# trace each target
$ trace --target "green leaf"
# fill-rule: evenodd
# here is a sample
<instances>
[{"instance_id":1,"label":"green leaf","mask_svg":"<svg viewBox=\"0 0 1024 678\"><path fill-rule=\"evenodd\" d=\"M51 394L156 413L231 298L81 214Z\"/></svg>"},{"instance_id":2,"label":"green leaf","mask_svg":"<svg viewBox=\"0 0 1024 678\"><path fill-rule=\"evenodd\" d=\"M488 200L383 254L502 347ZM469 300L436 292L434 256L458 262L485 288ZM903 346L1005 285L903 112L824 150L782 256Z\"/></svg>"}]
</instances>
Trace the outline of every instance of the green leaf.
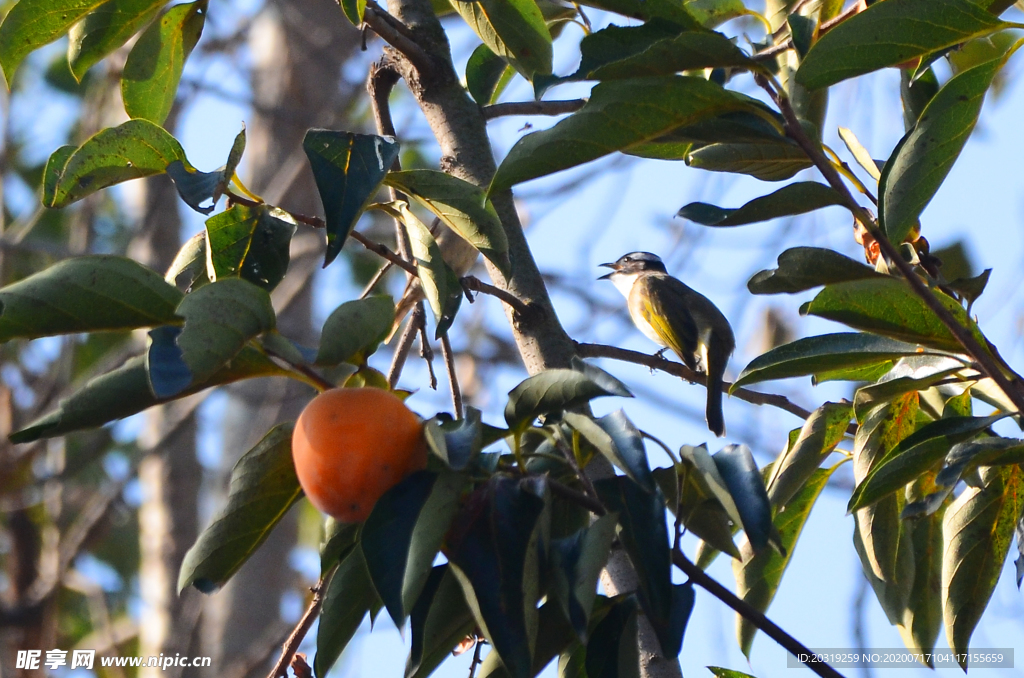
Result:
<instances>
[{"instance_id":1,"label":"green leaf","mask_svg":"<svg viewBox=\"0 0 1024 678\"><path fill-rule=\"evenodd\" d=\"M346 17L354 26L358 27L362 25L366 6L366 0L340 0L339 3Z\"/></svg>"},{"instance_id":2,"label":"green leaf","mask_svg":"<svg viewBox=\"0 0 1024 678\"><path fill-rule=\"evenodd\" d=\"M711 456L738 510L742 526L755 553L762 551L766 546L770 545L781 553L786 554L772 521L772 510L761 471L757 467L750 450L746 445L730 444Z\"/></svg>"},{"instance_id":3,"label":"green leaf","mask_svg":"<svg viewBox=\"0 0 1024 678\"><path fill-rule=\"evenodd\" d=\"M504 414L506 422L512 430L529 423L539 416L575 407L598 397L607 396L633 397L627 387L611 375L596 367L580 361L574 364L574 369L549 369L529 377L510 391Z\"/></svg>"},{"instance_id":4,"label":"green leaf","mask_svg":"<svg viewBox=\"0 0 1024 678\"><path fill-rule=\"evenodd\" d=\"M797 293L823 285L882 276L874 269L830 249L811 247L794 247L786 250L780 254L777 260L779 268L760 271L747 282L748 290L753 294L762 294Z\"/></svg>"},{"instance_id":5,"label":"green leaf","mask_svg":"<svg viewBox=\"0 0 1024 678\"><path fill-rule=\"evenodd\" d=\"M310 163L325 212L327 237L327 248L324 266L328 265L337 257L348 235L365 208L373 198L399 151L399 144L391 137L318 129L310 129L303 138L303 148Z\"/></svg>"},{"instance_id":6,"label":"green leaf","mask_svg":"<svg viewBox=\"0 0 1024 678\"><path fill-rule=\"evenodd\" d=\"M746 366L730 389L764 381L816 374L835 370L874 365L881 361L922 353L922 349L916 345L863 333L836 333L801 339L771 350L754 359Z\"/></svg>"},{"instance_id":7,"label":"green leaf","mask_svg":"<svg viewBox=\"0 0 1024 678\"><path fill-rule=\"evenodd\" d=\"M538 610L538 631L530 675L536 676L555 658L572 646L578 645L575 635L555 601L548 601ZM476 673L479 678L510 678L510 674L504 666L497 652L487 654Z\"/></svg>"},{"instance_id":8,"label":"green leaf","mask_svg":"<svg viewBox=\"0 0 1024 678\"><path fill-rule=\"evenodd\" d=\"M790 434L790 441L786 449L774 463L766 484L768 496L772 506L776 511L787 506L790 501L805 485L821 464L844 438L853 413L849 402L844 401L839 403L827 402L814 411L799 430Z\"/></svg>"},{"instance_id":9,"label":"green leaf","mask_svg":"<svg viewBox=\"0 0 1024 678\"><path fill-rule=\"evenodd\" d=\"M563 412L562 419L579 433L611 462L635 482L648 492L653 492L655 487L641 434L622 409L598 419L571 412Z\"/></svg>"},{"instance_id":10,"label":"green leaf","mask_svg":"<svg viewBox=\"0 0 1024 678\"><path fill-rule=\"evenodd\" d=\"M619 538L637 574L640 602L663 647L669 648L673 645L671 561L665 511L665 502L660 492L649 493L626 477L617 476L596 481L594 485L604 505L619 516ZM596 629L588 645L599 641Z\"/></svg>"},{"instance_id":11,"label":"green leaf","mask_svg":"<svg viewBox=\"0 0 1024 678\"><path fill-rule=\"evenodd\" d=\"M913 585L907 606L903 611L902 618L897 626L907 648L930 654L934 649L935 643L942 624L941 578L942 560L945 545L942 534L943 508L939 513L905 524L910 536L914 558L914 570ZM927 479L923 482L918 482L907 494L908 502L919 499L928 483ZM922 662L933 668L933 661Z\"/></svg>"},{"instance_id":12,"label":"green leaf","mask_svg":"<svg viewBox=\"0 0 1024 678\"><path fill-rule=\"evenodd\" d=\"M943 538L946 544L942 570L942 594L945 625L949 644L958 657L961 667L967 670L967 654L970 638L987 605L1003 567L1014 533L1014 528L1024 508L1024 472L1018 465L981 469L981 487L968 487L946 511L943 521Z\"/></svg>"},{"instance_id":13,"label":"green leaf","mask_svg":"<svg viewBox=\"0 0 1024 678\"><path fill-rule=\"evenodd\" d=\"M653 476L666 498L667 506L674 515L680 516L684 527L716 550L739 559L740 554L732 538L733 524L728 514L713 494L707 493L697 477L697 471L689 459L684 459L678 472L675 468L660 468L652 470Z\"/></svg>"},{"instance_id":14,"label":"green leaf","mask_svg":"<svg viewBox=\"0 0 1024 678\"><path fill-rule=\"evenodd\" d=\"M782 181L790 178L799 172L813 165L801 148L794 143L784 142L782 143L721 143L708 145L692 151L686 158L687 166L710 171L746 174L764 181Z\"/></svg>"},{"instance_id":15,"label":"green leaf","mask_svg":"<svg viewBox=\"0 0 1024 678\"><path fill-rule=\"evenodd\" d=\"M761 613L766 611L774 598L790 560L795 546L812 508L831 475L843 463L841 462L828 469L816 469L781 512L776 509L774 520L781 542L781 553L774 550L762 550L743 560L737 559L732 561L738 596ZM749 657L752 644L757 628L744 618L737 615L737 634L739 645L745 656Z\"/></svg>"},{"instance_id":16,"label":"green leaf","mask_svg":"<svg viewBox=\"0 0 1024 678\"><path fill-rule=\"evenodd\" d=\"M901 341L917 343L944 351L962 352L963 348L944 324L903 279L885 276L827 285L814 299L801 308L801 313L813 315L836 321L857 329L887 336ZM931 291L957 322L964 326L984 345L986 341L974 321L970 319L959 303L938 290Z\"/></svg>"},{"instance_id":17,"label":"green leaf","mask_svg":"<svg viewBox=\"0 0 1024 678\"><path fill-rule=\"evenodd\" d=\"M493 206L482 189L468 182L443 172L431 170L411 170L399 172L390 172L383 182L405 194L433 213L496 266L506 277L510 275L511 265L508 256L508 242L500 220Z\"/></svg>"},{"instance_id":18,"label":"green leaf","mask_svg":"<svg viewBox=\"0 0 1024 678\"><path fill-rule=\"evenodd\" d=\"M797 82L810 89L826 87L842 80L887 67L994 32L1006 25L973 0L888 0L874 5L836 26L821 37L803 60L796 76Z\"/></svg>"},{"instance_id":19,"label":"green leaf","mask_svg":"<svg viewBox=\"0 0 1024 678\"><path fill-rule=\"evenodd\" d=\"M892 243L902 243L917 224L919 216L938 190L960 154L976 124L988 89L1009 54L962 72L949 80L930 101L913 128L888 162L880 183L879 194L879 210L881 225Z\"/></svg>"},{"instance_id":20,"label":"green leaf","mask_svg":"<svg viewBox=\"0 0 1024 678\"><path fill-rule=\"evenodd\" d=\"M635 597L629 595L618 600L594 629L586 648L585 666L587 678L640 678L640 661L637 637L638 615L637 603Z\"/></svg>"},{"instance_id":21,"label":"green leaf","mask_svg":"<svg viewBox=\"0 0 1024 678\"><path fill-rule=\"evenodd\" d=\"M395 318L395 307L390 295L376 295L343 303L334 310L324 323L316 359L318 365L331 366L346 362L357 365L364 363L390 331Z\"/></svg>"},{"instance_id":22,"label":"green leaf","mask_svg":"<svg viewBox=\"0 0 1024 678\"><path fill-rule=\"evenodd\" d=\"M317 678L324 678L355 634L367 614L372 612L379 602L368 572L361 548L356 546L342 562L326 586L316 640L316 654L313 667Z\"/></svg>"},{"instance_id":23,"label":"green leaf","mask_svg":"<svg viewBox=\"0 0 1024 678\"><path fill-rule=\"evenodd\" d=\"M334 565L338 564L359 542L359 532L362 524L356 523L349 523L336 520L332 517L325 518L324 533L320 545L321 575L326 575Z\"/></svg>"},{"instance_id":24,"label":"green leaf","mask_svg":"<svg viewBox=\"0 0 1024 678\"><path fill-rule=\"evenodd\" d=\"M244 127L236 136L224 167L214 172L201 172L181 161L171 162L167 167L166 172L174 183L180 197L193 209L206 215L213 211L219 198L226 190L233 177L246 145L246 133ZM272 208L278 212L283 211ZM207 206L202 205L209 202Z\"/></svg>"},{"instance_id":25,"label":"green leaf","mask_svg":"<svg viewBox=\"0 0 1024 678\"><path fill-rule=\"evenodd\" d=\"M168 165L176 160L186 161L184 152L177 140L162 128L146 120L131 120L117 127L104 129L90 138L71 154L65 146L52 153L44 171L44 190L42 202L46 207L61 208L104 188L126 181L165 172Z\"/></svg>"},{"instance_id":26,"label":"green leaf","mask_svg":"<svg viewBox=\"0 0 1024 678\"><path fill-rule=\"evenodd\" d=\"M504 59L496 55L486 45L481 44L474 51L467 62L466 71L466 77L467 89L475 101L482 106L495 103L501 92L500 84L503 77L511 68Z\"/></svg>"},{"instance_id":27,"label":"green leaf","mask_svg":"<svg viewBox=\"0 0 1024 678\"><path fill-rule=\"evenodd\" d=\"M990 417L969 417L957 416L944 418L926 425L909 436L876 463L865 478L859 482L853 493L848 505L849 512L868 506L908 484L943 460L954 444L970 439L1007 415L1000 414Z\"/></svg>"},{"instance_id":28,"label":"green leaf","mask_svg":"<svg viewBox=\"0 0 1024 678\"><path fill-rule=\"evenodd\" d=\"M145 119L162 126L170 112L177 94L178 86L185 63L198 41L204 27L207 10L207 0L198 0L192 3L175 5L145 31L133 47L125 63L121 81L121 92L126 112L132 119Z\"/></svg>"},{"instance_id":29,"label":"green leaf","mask_svg":"<svg viewBox=\"0 0 1024 678\"><path fill-rule=\"evenodd\" d=\"M476 623L463 595L461 586L451 567L447 563L433 568L419 598L410 615L411 647L405 670L405 678L427 678L440 663L450 656L455 646L474 630Z\"/></svg>"},{"instance_id":30,"label":"green leaf","mask_svg":"<svg viewBox=\"0 0 1024 678\"><path fill-rule=\"evenodd\" d=\"M290 214L278 208L265 205L250 206L237 204L206 221L207 247L207 275L213 281L239 277L268 291L273 290L286 274L290 260L289 247L297 225Z\"/></svg>"},{"instance_id":31,"label":"green leaf","mask_svg":"<svg viewBox=\"0 0 1024 678\"><path fill-rule=\"evenodd\" d=\"M600 517L588 527L582 529L567 537L552 541L550 550L551 586L565 616L570 622L580 642L586 643L590 616L596 598L598 577L607 560L616 529L617 516L610 514Z\"/></svg>"},{"instance_id":32,"label":"green leaf","mask_svg":"<svg viewBox=\"0 0 1024 678\"><path fill-rule=\"evenodd\" d=\"M580 67L570 80L604 80L671 75L683 71L719 67L742 67L751 65L749 58L724 35L710 31L694 31L680 32L678 27L666 21L656 19L640 26L630 27L610 26L586 36L580 43L581 57Z\"/></svg>"},{"instance_id":33,"label":"green leaf","mask_svg":"<svg viewBox=\"0 0 1024 678\"><path fill-rule=\"evenodd\" d=\"M431 451L444 462L447 467L456 471L466 470L477 457L482 449L487 443L484 439L485 426L481 420L481 413L477 408L467 407L463 419L442 421L439 416L427 421L424 429L426 440Z\"/></svg>"},{"instance_id":34,"label":"green leaf","mask_svg":"<svg viewBox=\"0 0 1024 678\"><path fill-rule=\"evenodd\" d=\"M930 369L921 364L912 372L923 376L901 376L887 379L878 383L863 387L857 390L854 399L854 408L860 419L863 412L879 404L911 391L924 391L938 382L948 378L964 370L964 365L952 358L935 356L919 356L920 361L933 361ZM898 374L900 370L896 369L889 375ZM954 367L945 367L952 363Z\"/></svg>"},{"instance_id":35,"label":"green leaf","mask_svg":"<svg viewBox=\"0 0 1024 678\"><path fill-rule=\"evenodd\" d=\"M72 27L69 32L68 61L72 74L80 83L90 67L126 43L133 35L150 21L169 0L108 0L101 5Z\"/></svg>"},{"instance_id":36,"label":"green leaf","mask_svg":"<svg viewBox=\"0 0 1024 678\"><path fill-rule=\"evenodd\" d=\"M63 35L78 21L87 14L103 4L104 0L21 0L9 10L0 27L0 62L9 90L15 71L26 56L37 49L56 40Z\"/></svg>"},{"instance_id":37,"label":"green leaf","mask_svg":"<svg viewBox=\"0 0 1024 678\"><path fill-rule=\"evenodd\" d=\"M923 71L920 65L917 74L901 69L900 73L901 81L900 93L903 106L904 131L910 131L916 125L921 113L930 101L939 90L940 84L930 64L924 64L931 59L927 57L922 61Z\"/></svg>"},{"instance_id":38,"label":"green leaf","mask_svg":"<svg viewBox=\"0 0 1024 678\"><path fill-rule=\"evenodd\" d=\"M162 279L159 274L127 258L105 255L91 255L67 259L17 282L0 289L0 343L15 338L33 338L74 333L131 329L177 322L174 309L182 298L181 293Z\"/></svg>"},{"instance_id":39,"label":"green leaf","mask_svg":"<svg viewBox=\"0 0 1024 678\"><path fill-rule=\"evenodd\" d=\"M674 129L725 112L752 108L744 99L703 78L676 76L603 82L595 86L587 103L581 110L546 130L529 134L518 141L498 168L488 192L492 194L522 182L548 175L654 139Z\"/></svg>"},{"instance_id":40,"label":"green leaf","mask_svg":"<svg viewBox=\"0 0 1024 678\"><path fill-rule=\"evenodd\" d=\"M88 381L80 390L60 401L57 408L9 436L13 443L23 443L62 435L74 431L93 428L137 413L169 400L158 398L152 393L144 355L127 360L123 366ZM227 384L244 379L262 376L284 376L289 374L252 346L247 346L226 366L204 383L194 385L177 397L197 392L215 385Z\"/></svg>"},{"instance_id":41,"label":"green leaf","mask_svg":"<svg viewBox=\"0 0 1024 678\"><path fill-rule=\"evenodd\" d=\"M526 78L532 80L535 74L545 75L552 73L552 39L541 11L533 0L451 0L451 4L489 49L495 54L503 58Z\"/></svg>"},{"instance_id":42,"label":"green leaf","mask_svg":"<svg viewBox=\"0 0 1024 678\"><path fill-rule=\"evenodd\" d=\"M841 205L841 198L832 188L816 182L799 182L789 185L770 194L753 200L736 209L725 209L710 204L698 202L691 203L680 209L677 215L703 225L724 227L750 224L782 217L802 214L833 205ZM780 267L782 262L783 253L780 257Z\"/></svg>"},{"instance_id":43,"label":"green leaf","mask_svg":"<svg viewBox=\"0 0 1024 678\"><path fill-rule=\"evenodd\" d=\"M717 678L755 678L753 675L739 671L720 667L708 666L709 671Z\"/></svg>"},{"instance_id":44,"label":"green leaf","mask_svg":"<svg viewBox=\"0 0 1024 678\"><path fill-rule=\"evenodd\" d=\"M467 477L451 472L436 473L418 470L382 495L364 524L360 539L365 560L376 590L397 627L401 628L423 589L448 528L458 509L460 496L469 484Z\"/></svg>"},{"instance_id":45,"label":"green leaf","mask_svg":"<svg viewBox=\"0 0 1024 678\"><path fill-rule=\"evenodd\" d=\"M587 0L579 4L612 12L646 22L655 19L664 19L686 30L699 30L703 27L680 0Z\"/></svg>"},{"instance_id":46,"label":"green leaf","mask_svg":"<svg viewBox=\"0 0 1024 678\"><path fill-rule=\"evenodd\" d=\"M440 337L450 328L460 305L464 292L459 277L444 260L440 247L425 224L416 217L405 202L399 204L401 219L409 236L411 252L417 268L419 280L426 299L435 317L437 323L435 337Z\"/></svg>"},{"instance_id":47,"label":"green leaf","mask_svg":"<svg viewBox=\"0 0 1024 678\"><path fill-rule=\"evenodd\" d=\"M178 285L180 277L185 276L180 282L186 291L190 291L210 282L207 272L207 236L205 230L189 238L176 255L165 275L166 282L172 285Z\"/></svg>"},{"instance_id":48,"label":"green leaf","mask_svg":"<svg viewBox=\"0 0 1024 678\"><path fill-rule=\"evenodd\" d=\"M538 586L538 534L545 503L546 484L541 478L521 479L496 475L471 494L457 517L446 539L446 555L462 587L466 600L483 632L500 656L512 678L531 677L532 655L536 635Z\"/></svg>"},{"instance_id":49,"label":"green leaf","mask_svg":"<svg viewBox=\"0 0 1024 678\"><path fill-rule=\"evenodd\" d=\"M250 450L241 457L232 469L226 504L187 552L181 566L178 582L179 593L191 584L204 593L211 593L224 585L265 540L287 511L302 495L292 459L291 446L293 424L287 423L274 427Z\"/></svg>"},{"instance_id":50,"label":"green leaf","mask_svg":"<svg viewBox=\"0 0 1024 678\"><path fill-rule=\"evenodd\" d=\"M725 22L752 13L745 6L741 0L685 0L685 9L705 28L714 28Z\"/></svg>"},{"instance_id":51,"label":"green leaf","mask_svg":"<svg viewBox=\"0 0 1024 678\"><path fill-rule=\"evenodd\" d=\"M249 340L275 327L275 315L267 292L241 279L229 278L205 286L186 296L178 306L177 314L185 319L181 332L170 338L178 352L167 351L167 344L155 342L150 348L148 366L154 394L161 398L177 396L189 386L204 383L234 357ZM191 378L166 382L156 377L169 373L184 374Z\"/></svg>"},{"instance_id":52,"label":"green leaf","mask_svg":"<svg viewBox=\"0 0 1024 678\"><path fill-rule=\"evenodd\" d=\"M979 466L992 466L1024 463L1024 440L998 437L989 437L956 444L950 450L945 459L945 465L935 478L935 485L952 488L961 477Z\"/></svg>"}]
</instances>

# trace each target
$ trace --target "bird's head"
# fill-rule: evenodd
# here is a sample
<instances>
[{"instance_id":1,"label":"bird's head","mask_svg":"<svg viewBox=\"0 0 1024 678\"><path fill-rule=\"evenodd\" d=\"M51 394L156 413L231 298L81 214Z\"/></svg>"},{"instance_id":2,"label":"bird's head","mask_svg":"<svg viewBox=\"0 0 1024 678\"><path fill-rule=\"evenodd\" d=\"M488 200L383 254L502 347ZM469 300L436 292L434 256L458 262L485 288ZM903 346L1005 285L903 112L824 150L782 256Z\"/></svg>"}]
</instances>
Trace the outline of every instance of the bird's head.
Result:
<instances>
[{"instance_id":1,"label":"bird's head","mask_svg":"<svg viewBox=\"0 0 1024 678\"><path fill-rule=\"evenodd\" d=\"M628 276L632 277L639 273L655 271L665 273L666 268L661 258L654 254L647 252L632 252L620 257L616 262L599 264L600 266L613 269L611 273L601 276L599 280L608 279L614 281L618 278Z\"/></svg>"}]
</instances>

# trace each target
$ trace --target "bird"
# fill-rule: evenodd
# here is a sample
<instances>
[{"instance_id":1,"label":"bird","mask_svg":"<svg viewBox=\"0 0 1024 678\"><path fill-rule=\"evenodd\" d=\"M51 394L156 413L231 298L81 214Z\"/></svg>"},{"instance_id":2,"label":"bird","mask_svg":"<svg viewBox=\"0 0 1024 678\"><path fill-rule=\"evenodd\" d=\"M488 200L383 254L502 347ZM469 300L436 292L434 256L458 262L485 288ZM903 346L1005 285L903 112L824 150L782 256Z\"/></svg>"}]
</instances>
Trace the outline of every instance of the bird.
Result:
<instances>
[{"instance_id":1,"label":"bird","mask_svg":"<svg viewBox=\"0 0 1024 678\"><path fill-rule=\"evenodd\" d=\"M710 430L720 437L725 435L725 423L722 408L723 378L728 361L735 348L735 338L727 318L710 300L678 279L668 274L661 258L649 252L630 252L612 263L604 263L599 266L613 269L611 273L601 276L598 280L610 280L626 298L628 311L634 324L645 336L666 349L671 349L690 369L703 371L707 376L706 422Z\"/></svg>"}]
</instances>

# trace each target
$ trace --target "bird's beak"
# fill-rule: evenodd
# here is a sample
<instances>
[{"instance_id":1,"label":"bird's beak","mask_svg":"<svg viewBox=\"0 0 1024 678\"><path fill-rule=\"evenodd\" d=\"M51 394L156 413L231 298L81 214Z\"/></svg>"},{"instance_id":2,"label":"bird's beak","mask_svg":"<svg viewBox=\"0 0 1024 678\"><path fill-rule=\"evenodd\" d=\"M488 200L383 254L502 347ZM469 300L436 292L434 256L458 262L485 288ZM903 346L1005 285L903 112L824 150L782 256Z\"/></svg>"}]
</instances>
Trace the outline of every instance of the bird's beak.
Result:
<instances>
[{"instance_id":1,"label":"bird's beak","mask_svg":"<svg viewBox=\"0 0 1024 678\"><path fill-rule=\"evenodd\" d=\"M605 280L610 278L616 272L622 268L621 264L615 263L603 263L598 266L613 269L613 272L602 276L597 279L599 280Z\"/></svg>"}]
</instances>

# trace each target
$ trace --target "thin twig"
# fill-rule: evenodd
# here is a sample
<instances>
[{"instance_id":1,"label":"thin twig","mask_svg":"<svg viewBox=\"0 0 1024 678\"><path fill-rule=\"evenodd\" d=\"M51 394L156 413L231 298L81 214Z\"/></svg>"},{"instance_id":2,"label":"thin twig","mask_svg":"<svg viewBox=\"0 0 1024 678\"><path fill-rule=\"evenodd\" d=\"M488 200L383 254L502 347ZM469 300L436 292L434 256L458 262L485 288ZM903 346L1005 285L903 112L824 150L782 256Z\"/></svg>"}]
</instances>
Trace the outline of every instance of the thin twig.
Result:
<instances>
[{"instance_id":1,"label":"thin twig","mask_svg":"<svg viewBox=\"0 0 1024 678\"><path fill-rule=\"evenodd\" d=\"M363 18L365 23L386 42L408 59L421 75L428 75L433 73L436 69L434 61L415 39L411 31L400 21L391 15L372 0L368 0Z\"/></svg>"},{"instance_id":2,"label":"thin twig","mask_svg":"<svg viewBox=\"0 0 1024 678\"><path fill-rule=\"evenodd\" d=\"M602 516L606 514L606 510L599 500L593 498L587 494L576 490L556 480L549 477L547 481L548 485L552 492L577 504L597 515Z\"/></svg>"},{"instance_id":3,"label":"thin twig","mask_svg":"<svg viewBox=\"0 0 1024 678\"><path fill-rule=\"evenodd\" d=\"M285 364L291 369L299 373L307 379L303 381L314 387L321 392L334 389L338 386L329 381L308 366L295 363L264 345L263 350L267 355Z\"/></svg>"},{"instance_id":4,"label":"thin twig","mask_svg":"<svg viewBox=\"0 0 1024 678\"><path fill-rule=\"evenodd\" d=\"M390 388L395 389L418 331L419 324L425 321L425 311L421 302L414 306L411 317L402 334L394 354L388 376L388 383Z\"/></svg>"},{"instance_id":5,"label":"thin twig","mask_svg":"<svg viewBox=\"0 0 1024 678\"><path fill-rule=\"evenodd\" d=\"M482 106L482 112L485 119L490 120L504 116L549 115L560 115L577 111L587 103L587 99L577 99L573 100L532 101L520 102L508 102Z\"/></svg>"},{"instance_id":6,"label":"thin twig","mask_svg":"<svg viewBox=\"0 0 1024 678\"><path fill-rule=\"evenodd\" d=\"M460 279L464 289L493 296L499 299L509 306L524 319L528 317L535 312L535 308L507 291L484 282L473 276L466 276Z\"/></svg>"},{"instance_id":7,"label":"thin twig","mask_svg":"<svg viewBox=\"0 0 1024 678\"><path fill-rule=\"evenodd\" d=\"M323 602L322 592L325 582L325 577L321 577L318 583L311 589L313 596L305 612L284 644L281 655L277 662L269 674L267 678L286 678L288 666L299 647L318 615Z\"/></svg>"},{"instance_id":8,"label":"thin twig","mask_svg":"<svg viewBox=\"0 0 1024 678\"><path fill-rule=\"evenodd\" d=\"M389 97L400 76L391 59L386 55L380 61L371 65L367 85L367 91L369 95L373 114L379 134L397 138L397 133L390 110ZM411 260L409 236L400 219L395 216L394 220L398 253L406 261ZM393 187L389 187L389 195L393 201L407 198ZM400 158L396 155L391 167L391 171L398 171L402 169Z\"/></svg>"},{"instance_id":9,"label":"thin twig","mask_svg":"<svg viewBox=\"0 0 1024 678\"><path fill-rule=\"evenodd\" d=\"M1005 364L1000 366L987 349L976 340L969 330L959 323L917 274L871 216L856 200L818 144L811 140L803 130L787 96L772 89L764 78L757 78L758 82L776 102L784 118L787 133L804 151L833 188L840 194L844 204L875 239L886 256L896 267L910 286L947 328L957 341L978 364L984 374L991 377L1012 402L1019 412L1024 412L1024 395L1020 390L1021 378ZM1013 375L1013 382L1004 375L1003 368Z\"/></svg>"},{"instance_id":10,"label":"thin twig","mask_svg":"<svg viewBox=\"0 0 1024 678\"><path fill-rule=\"evenodd\" d=\"M371 240L357 231L350 232L350 237L360 243L367 249L384 258L403 269L412 276L417 276L418 272L415 266L383 244Z\"/></svg>"},{"instance_id":11,"label":"thin twig","mask_svg":"<svg viewBox=\"0 0 1024 678\"><path fill-rule=\"evenodd\" d=\"M794 47L792 38L787 38L786 40L778 44L756 53L751 58L755 61L765 61ZM818 35L820 36L835 26L856 14L860 11L859 3L856 3L842 13L831 19L821 24L818 29Z\"/></svg>"},{"instance_id":12,"label":"thin twig","mask_svg":"<svg viewBox=\"0 0 1024 678\"><path fill-rule=\"evenodd\" d=\"M420 356L425 362L428 370L429 378L429 385L432 390L436 390L438 381L433 368L433 363L434 355L426 329L425 315L425 311L422 311L424 302L420 301L417 306L421 311L421 320L418 324L418 331L420 338Z\"/></svg>"},{"instance_id":13,"label":"thin twig","mask_svg":"<svg viewBox=\"0 0 1024 678\"><path fill-rule=\"evenodd\" d=\"M447 369L453 403L454 412L456 419L461 419L463 415L463 397L457 375L454 357L449 337L446 331L441 337L441 345L442 353Z\"/></svg>"},{"instance_id":14,"label":"thin twig","mask_svg":"<svg viewBox=\"0 0 1024 678\"><path fill-rule=\"evenodd\" d=\"M706 385L706 375L688 368L682 364L652 355L602 344L576 343L577 353L582 357L597 357L608 358L642 365L672 374L688 381ZM762 393L743 388L739 388L729 394L739 399L757 405L769 405L788 412L806 420L813 413L793 403L783 395ZM729 382L725 382L726 392L731 385ZM850 433L855 432L855 428L851 427Z\"/></svg>"},{"instance_id":15,"label":"thin twig","mask_svg":"<svg viewBox=\"0 0 1024 678\"><path fill-rule=\"evenodd\" d=\"M711 577L687 558L680 550L676 549L672 554L673 563L696 584L700 586L734 610L741 616L767 635L796 657L810 669L823 678L842 678L844 677L827 663L814 661L815 654L809 649L775 624L762 613Z\"/></svg>"}]
</instances>

